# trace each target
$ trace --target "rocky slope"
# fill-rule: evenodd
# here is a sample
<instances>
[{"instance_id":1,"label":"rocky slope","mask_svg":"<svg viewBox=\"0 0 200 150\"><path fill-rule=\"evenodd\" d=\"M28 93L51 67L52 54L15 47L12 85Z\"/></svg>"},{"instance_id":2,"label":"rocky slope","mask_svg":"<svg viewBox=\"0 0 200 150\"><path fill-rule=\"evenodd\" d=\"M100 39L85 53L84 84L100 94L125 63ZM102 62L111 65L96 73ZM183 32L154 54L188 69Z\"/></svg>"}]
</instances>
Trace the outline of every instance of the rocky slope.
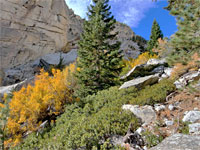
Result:
<instances>
[{"instance_id":1,"label":"rocky slope","mask_svg":"<svg viewBox=\"0 0 200 150\"><path fill-rule=\"evenodd\" d=\"M46 55L55 53L61 51L65 53L74 50L72 58L75 60L74 53L76 53L77 47L77 42L80 38L80 35L83 29L83 20L79 16L75 15L73 11L65 4L65 0L0 0L0 44L0 50L1 60L0 75L1 81L4 75L3 85L13 84L20 81L24 80L29 77L33 76L33 67L34 61L46 56ZM139 46L130 39L135 35L131 28L124 24L117 23L114 32L118 32L119 34L116 40L120 41L122 43L121 48L124 52L126 57L136 57L140 52ZM69 59L71 60L71 56L65 59Z\"/></svg>"},{"instance_id":2,"label":"rocky slope","mask_svg":"<svg viewBox=\"0 0 200 150\"><path fill-rule=\"evenodd\" d=\"M139 118L141 119L142 125L133 133L129 133L124 137L119 137L115 139L113 143L119 143L124 146L128 147L131 150L147 150L147 146L151 147L157 145L149 150L184 150L188 149L195 150L199 148L200 126L200 91L199 93L200 85L200 68L197 70L191 70L183 74L179 79L174 82L175 87L176 87L174 91L168 94L163 103L158 103L154 105L147 105L143 106L127 104L122 106L122 109L130 111ZM155 84L155 82L159 82L165 78L169 78L172 74L174 68L168 68L165 63L165 59L161 60L151 59L147 63L143 65L139 65L135 67L122 78L125 79L138 75L137 74L138 71L143 72L145 77L136 77L136 78L124 83L119 89L127 88L133 86L140 88L149 85ZM128 142L124 140L125 137L130 140ZM146 71L143 70L148 70L148 75ZM145 145L144 142L139 141L145 141Z\"/></svg>"}]
</instances>

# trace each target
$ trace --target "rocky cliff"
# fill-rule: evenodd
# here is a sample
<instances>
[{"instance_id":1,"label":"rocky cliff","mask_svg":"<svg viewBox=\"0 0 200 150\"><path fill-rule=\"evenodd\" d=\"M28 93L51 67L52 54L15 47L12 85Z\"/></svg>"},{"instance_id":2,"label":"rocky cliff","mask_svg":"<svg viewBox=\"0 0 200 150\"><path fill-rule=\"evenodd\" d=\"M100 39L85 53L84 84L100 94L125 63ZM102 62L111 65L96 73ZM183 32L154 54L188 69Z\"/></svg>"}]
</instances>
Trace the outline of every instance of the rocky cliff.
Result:
<instances>
[{"instance_id":1,"label":"rocky cliff","mask_svg":"<svg viewBox=\"0 0 200 150\"><path fill-rule=\"evenodd\" d=\"M4 75L4 85L13 84L20 81L24 80L34 75L33 66L37 66L38 59L44 58L47 55L51 54L51 58L55 60L56 59L52 57L55 52L57 58L59 50L65 53L70 52L73 56L68 55L64 58L71 60L66 62L70 62L76 58L77 42L80 38L83 28L83 19L76 15L74 13L65 3L65 0L0 0L0 61L0 69L1 81ZM122 43L121 48L124 52L126 57L136 57L140 52L137 44L130 39L135 35L131 28L124 24L117 23L114 32L119 32L118 36L116 40L120 41ZM131 49L134 47L135 50Z\"/></svg>"},{"instance_id":2,"label":"rocky cliff","mask_svg":"<svg viewBox=\"0 0 200 150\"><path fill-rule=\"evenodd\" d=\"M1 48L1 55L3 55L1 64L3 68L13 67L23 63L28 62L46 54L51 53L58 51L69 41L76 39L80 34L82 30L82 19L78 16L74 15L73 11L68 8L64 0L0 0L0 16L1 20L0 22L1 32L0 36Z\"/></svg>"}]
</instances>

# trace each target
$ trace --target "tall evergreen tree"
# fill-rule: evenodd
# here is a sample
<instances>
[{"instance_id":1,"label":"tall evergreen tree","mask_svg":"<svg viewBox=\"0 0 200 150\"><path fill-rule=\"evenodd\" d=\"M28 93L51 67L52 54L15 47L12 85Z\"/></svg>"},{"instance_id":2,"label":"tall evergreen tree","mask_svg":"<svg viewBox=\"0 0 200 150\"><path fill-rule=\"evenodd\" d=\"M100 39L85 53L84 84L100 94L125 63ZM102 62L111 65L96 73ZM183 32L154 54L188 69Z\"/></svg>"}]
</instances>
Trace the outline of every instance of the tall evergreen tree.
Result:
<instances>
[{"instance_id":1,"label":"tall evergreen tree","mask_svg":"<svg viewBox=\"0 0 200 150\"><path fill-rule=\"evenodd\" d=\"M177 20L178 30L173 36L170 41L170 44L172 48L172 53L170 57L170 60L172 64L177 62L181 62L184 63L191 59L190 58L189 56L193 54L194 52L198 52L200 55L200 0L168 0L169 4L167 8L173 16L175 16Z\"/></svg>"},{"instance_id":2,"label":"tall evergreen tree","mask_svg":"<svg viewBox=\"0 0 200 150\"><path fill-rule=\"evenodd\" d=\"M151 34L150 39L147 44L147 52L148 50L151 54L152 53L152 49L158 46L158 39L161 38L162 39L163 38L163 34L158 23L157 23L156 19L154 19L151 31Z\"/></svg>"},{"instance_id":3,"label":"tall evergreen tree","mask_svg":"<svg viewBox=\"0 0 200 150\"><path fill-rule=\"evenodd\" d=\"M87 12L88 20L84 24L84 31L81 37L79 44L78 56L77 67L78 67L76 75L78 82L78 89L76 92L79 97L84 97L90 94L96 93L97 91L108 88L117 84L119 73L121 72L122 68L120 64L122 60L122 53L123 52L119 51L120 45L119 41L114 43L115 44L110 44L110 41L116 37L117 33L111 34L115 26L116 21L113 16L111 16L110 8L109 3L108 5L109 0L93 0L93 4L88 8L88 14Z\"/></svg>"}]
</instances>

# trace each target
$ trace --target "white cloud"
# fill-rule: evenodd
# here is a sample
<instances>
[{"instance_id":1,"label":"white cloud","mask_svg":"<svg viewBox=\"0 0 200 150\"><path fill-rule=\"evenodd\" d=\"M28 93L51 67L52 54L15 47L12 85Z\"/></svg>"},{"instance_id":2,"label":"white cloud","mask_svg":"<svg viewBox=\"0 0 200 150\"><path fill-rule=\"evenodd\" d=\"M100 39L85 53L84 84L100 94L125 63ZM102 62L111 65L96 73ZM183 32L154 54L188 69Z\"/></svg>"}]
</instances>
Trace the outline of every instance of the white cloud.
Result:
<instances>
[{"instance_id":1,"label":"white cloud","mask_svg":"<svg viewBox=\"0 0 200 150\"><path fill-rule=\"evenodd\" d=\"M110 0L110 4L112 8L111 10L116 19L121 22L125 23L132 27L137 27L142 19L144 18L146 13L150 8L155 7L155 3L152 2L152 0ZM75 14L79 15L83 18L85 18L86 17L87 7L91 2L91 0L66 0L67 5L74 10Z\"/></svg>"}]
</instances>

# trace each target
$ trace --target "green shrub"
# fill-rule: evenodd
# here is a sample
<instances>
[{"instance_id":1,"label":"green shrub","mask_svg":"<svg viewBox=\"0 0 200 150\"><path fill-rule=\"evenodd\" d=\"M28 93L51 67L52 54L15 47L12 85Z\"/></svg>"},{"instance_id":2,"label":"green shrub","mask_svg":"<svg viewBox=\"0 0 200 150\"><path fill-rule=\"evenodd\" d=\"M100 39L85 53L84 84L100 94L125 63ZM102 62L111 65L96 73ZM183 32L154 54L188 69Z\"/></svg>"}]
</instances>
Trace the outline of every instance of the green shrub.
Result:
<instances>
[{"instance_id":1,"label":"green shrub","mask_svg":"<svg viewBox=\"0 0 200 150\"><path fill-rule=\"evenodd\" d=\"M160 135L156 135L147 130L147 131L144 132L143 135L145 138L145 144L146 144L148 148L155 146L162 142L162 141L164 138L164 137Z\"/></svg>"},{"instance_id":2,"label":"green shrub","mask_svg":"<svg viewBox=\"0 0 200 150\"><path fill-rule=\"evenodd\" d=\"M192 124L189 122L184 122L180 121L179 123L178 132L184 134L189 134L189 124Z\"/></svg>"},{"instance_id":3,"label":"green shrub","mask_svg":"<svg viewBox=\"0 0 200 150\"><path fill-rule=\"evenodd\" d=\"M108 142L111 135L124 135L127 131L128 127L131 122L134 124L133 130L136 130L139 125L138 119L130 112L123 111L121 108L122 105L127 103L133 96L136 96L137 91L135 88L131 88L122 90L118 90L118 87L113 87L108 90L101 91L95 95L89 96L82 101L82 103L78 103L66 106L65 113L58 118L54 127L48 132L43 133L38 135L34 133L26 138L25 143L14 148L15 150L20 149L26 150L31 149L46 149L50 150L59 149L64 149L68 150L73 149L77 149L81 147L85 148L89 150L94 149L110 149L115 147Z\"/></svg>"},{"instance_id":4,"label":"green shrub","mask_svg":"<svg viewBox=\"0 0 200 150\"><path fill-rule=\"evenodd\" d=\"M157 103L161 103L165 101L167 95L173 91L175 90L175 85L174 87L173 81L165 79L156 84L155 84L151 86L147 86L139 92L138 93L137 97L133 98L130 102L130 103L136 105L134 104L141 105L153 105Z\"/></svg>"}]
</instances>

